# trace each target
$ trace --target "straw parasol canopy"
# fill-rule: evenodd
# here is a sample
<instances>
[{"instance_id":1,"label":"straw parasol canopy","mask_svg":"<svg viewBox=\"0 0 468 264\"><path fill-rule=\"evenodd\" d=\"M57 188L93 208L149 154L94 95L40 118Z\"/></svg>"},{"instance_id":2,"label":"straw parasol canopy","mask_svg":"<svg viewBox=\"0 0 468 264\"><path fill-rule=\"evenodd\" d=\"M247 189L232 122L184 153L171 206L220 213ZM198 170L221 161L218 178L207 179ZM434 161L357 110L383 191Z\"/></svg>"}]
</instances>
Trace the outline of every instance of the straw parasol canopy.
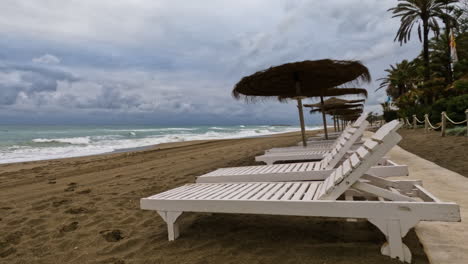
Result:
<instances>
[{"instance_id":1,"label":"straw parasol canopy","mask_svg":"<svg viewBox=\"0 0 468 264\"><path fill-rule=\"evenodd\" d=\"M340 123L338 119L344 120L342 119L343 114L341 110L350 110L348 111L354 110L362 112L363 106L365 105L361 103L366 101L362 99L360 100L350 100L340 99L333 97L324 101L323 106L321 103L311 104L305 104L304 107L311 107L310 113L322 112L323 113L328 114L333 116L333 122L335 130L340 128Z\"/></svg>"},{"instance_id":2,"label":"straw parasol canopy","mask_svg":"<svg viewBox=\"0 0 468 264\"><path fill-rule=\"evenodd\" d=\"M337 88L337 86L344 85L349 85L361 82L369 82L371 79L369 71L363 64L358 61L347 61L324 59L326 60L304 61L284 64L267 69L242 78L235 86L232 92L233 97L237 99L243 98L248 101L253 101L259 97L271 97L278 98L280 101L286 99L296 99L298 104L303 143L306 147L304 122L302 108L302 99L309 97L320 97L323 102L323 96L337 96L347 94L359 94L367 96L367 90L360 88ZM326 120L323 114L325 132L327 139Z\"/></svg>"},{"instance_id":3,"label":"straw parasol canopy","mask_svg":"<svg viewBox=\"0 0 468 264\"><path fill-rule=\"evenodd\" d=\"M328 98L330 99L325 100L323 106L321 103L311 104L304 104L305 107L311 107L327 109L333 109L338 108L342 106L347 106L365 102L365 99L354 100L350 100L342 99L334 97Z\"/></svg>"}]
</instances>

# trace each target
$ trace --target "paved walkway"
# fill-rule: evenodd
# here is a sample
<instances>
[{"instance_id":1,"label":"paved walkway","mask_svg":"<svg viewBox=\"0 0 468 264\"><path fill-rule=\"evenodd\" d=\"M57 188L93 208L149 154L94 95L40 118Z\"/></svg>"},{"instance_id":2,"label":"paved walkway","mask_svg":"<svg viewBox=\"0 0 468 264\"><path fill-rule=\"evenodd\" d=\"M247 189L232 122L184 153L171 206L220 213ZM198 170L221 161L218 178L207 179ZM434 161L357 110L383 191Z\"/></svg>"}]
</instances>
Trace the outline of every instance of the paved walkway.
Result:
<instances>
[{"instance_id":1,"label":"paved walkway","mask_svg":"<svg viewBox=\"0 0 468 264\"><path fill-rule=\"evenodd\" d=\"M447 169L443 168L432 162L428 161L397 146L391 150L388 156L393 161L400 164L407 164L409 167L410 179L422 179L424 187L441 200L455 202L460 206L462 222L458 223L430 222L422 222L417 225L415 230L431 263L436 264L468 264L468 178Z\"/></svg>"}]
</instances>

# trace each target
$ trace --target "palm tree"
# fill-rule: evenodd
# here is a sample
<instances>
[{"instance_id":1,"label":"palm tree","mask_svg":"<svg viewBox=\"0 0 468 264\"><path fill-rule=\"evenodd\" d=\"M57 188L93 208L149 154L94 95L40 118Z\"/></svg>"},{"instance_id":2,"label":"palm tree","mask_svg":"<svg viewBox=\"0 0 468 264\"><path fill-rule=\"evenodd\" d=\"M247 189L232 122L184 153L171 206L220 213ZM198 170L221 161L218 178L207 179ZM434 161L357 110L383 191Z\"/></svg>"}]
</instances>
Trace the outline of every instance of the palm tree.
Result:
<instances>
[{"instance_id":1,"label":"palm tree","mask_svg":"<svg viewBox=\"0 0 468 264\"><path fill-rule=\"evenodd\" d=\"M412 29L417 23L419 41L423 42L424 79L426 82L430 79L429 56L429 33L432 29L436 36L439 34L440 28L437 19L439 15L443 13L444 3L440 0L398 0L399 2L397 6L388 10L394 14L393 17L400 17L401 24L396 34L395 41L398 40L400 44L405 43L410 40Z\"/></svg>"},{"instance_id":2,"label":"palm tree","mask_svg":"<svg viewBox=\"0 0 468 264\"><path fill-rule=\"evenodd\" d=\"M385 70L387 73L387 77L376 79L381 82L380 85L376 90L377 91L383 88L386 88L386 92L394 99L396 99L407 92L411 89L416 86L417 81L415 65L407 60L404 60L400 63L396 63L395 66L390 64L390 68Z\"/></svg>"}]
</instances>

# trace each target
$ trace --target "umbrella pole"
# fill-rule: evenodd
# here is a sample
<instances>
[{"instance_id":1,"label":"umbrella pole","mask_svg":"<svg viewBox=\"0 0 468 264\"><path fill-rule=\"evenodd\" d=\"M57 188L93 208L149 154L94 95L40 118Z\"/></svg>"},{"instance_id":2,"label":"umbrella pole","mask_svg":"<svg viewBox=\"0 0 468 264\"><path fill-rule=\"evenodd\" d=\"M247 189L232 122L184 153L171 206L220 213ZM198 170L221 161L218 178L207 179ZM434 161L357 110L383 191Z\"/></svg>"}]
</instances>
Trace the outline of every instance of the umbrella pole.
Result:
<instances>
[{"instance_id":1,"label":"umbrella pole","mask_svg":"<svg viewBox=\"0 0 468 264\"><path fill-rule=\"evenodd\" d=\"M322 114L324 129L325 135L325 139L328 140L328 133L327 129L326 116L325 111L322 110ZM324 102L322 94L320 97L321 101L321 109L324 109Z\"/></svg>"},{"instance_id":2,"label":"umbrella pole","mask_svg":"<svg viewBox=\"0 0 468 264\"><path fill-rule=\"evenodd\" d=\"M333 117L334 129L335 133L337 130L336 121L336 117L333 113Z\"/></svg>"},{"instance_id":3,"label":"umbrella pole","mask_svg":"<svg viewBox=\"0 0 468 264\"><path fill-rule=\"evenodd\" d=\"M305 147L307 146L305 132L305 128L303 112L302 100L301 98L297 98L297 105L299 112L299 116L301 127L302 138L303 146Z\"/></svg>"}]
</instances>

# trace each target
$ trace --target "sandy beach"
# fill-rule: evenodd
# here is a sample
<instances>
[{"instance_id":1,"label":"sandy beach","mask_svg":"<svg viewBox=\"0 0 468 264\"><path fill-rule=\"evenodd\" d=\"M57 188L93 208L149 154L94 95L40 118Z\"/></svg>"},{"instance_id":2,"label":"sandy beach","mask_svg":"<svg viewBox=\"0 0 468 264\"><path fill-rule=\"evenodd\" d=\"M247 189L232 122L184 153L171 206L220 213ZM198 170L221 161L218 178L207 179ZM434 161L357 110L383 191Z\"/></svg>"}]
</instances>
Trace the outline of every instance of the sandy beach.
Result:
<instances>
[{"instance_id":1,"label":"sandy beach","mask_svg":"<svg viewBox=\"0 0 468 264\"><path fill-rule=\"evenodd\" d=\"M300 137L296 132L269 137L187 142L160 145L148 150L75 158L0 165L0 263L260 263L401 263L380 254L380 247L384 240L383 235L373 226L365 222L356 223L330 219L279 216L186 214L181 221L182 236L174 242L168 242L165 224L156 212L139 210L139 199L186 183L194 182L196 176L220 167L254 164L254 156L262 153L264 149L296 144ZM404 240L413 253L414 263L427 263L427 259L413 230Z\"/></svg>"}]
</instances>

